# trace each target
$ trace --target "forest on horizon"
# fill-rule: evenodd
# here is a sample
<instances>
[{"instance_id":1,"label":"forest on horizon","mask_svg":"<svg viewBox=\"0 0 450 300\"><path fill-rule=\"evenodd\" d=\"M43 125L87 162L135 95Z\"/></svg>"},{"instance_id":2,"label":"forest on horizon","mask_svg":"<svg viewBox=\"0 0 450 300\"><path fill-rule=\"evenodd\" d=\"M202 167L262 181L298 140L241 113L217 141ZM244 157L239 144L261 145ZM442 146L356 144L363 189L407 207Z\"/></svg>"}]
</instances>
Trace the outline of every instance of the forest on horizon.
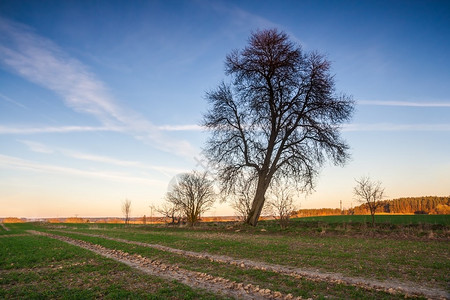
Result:
<instances>
[{"instance_id":1,"label":"forest on horizon","mask_svg":"<svg viewBox=\"0 0 450 300\"><path fill-rule=\"evenodd\" d=\"M391 200L386 200L380 201L380 206L377 208L376 213L398 214L450 214L450 197L425 196L423 197L404 197ZM294 216L299 217L333 215L351 215L370 214L367 204L362 204L352 208L342 210L338 208L303 209L298 210L294 212Z\"/></svg>"}]
</instances>

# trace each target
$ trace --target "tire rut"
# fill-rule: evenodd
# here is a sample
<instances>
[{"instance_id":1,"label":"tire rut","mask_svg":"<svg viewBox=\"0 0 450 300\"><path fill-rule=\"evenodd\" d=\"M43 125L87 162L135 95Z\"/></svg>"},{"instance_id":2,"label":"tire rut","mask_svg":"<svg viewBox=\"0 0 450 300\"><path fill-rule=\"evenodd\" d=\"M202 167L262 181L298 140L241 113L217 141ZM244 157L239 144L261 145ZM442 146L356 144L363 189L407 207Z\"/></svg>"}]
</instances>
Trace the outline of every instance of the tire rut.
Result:
<instances>
[{"instance_id":1,"label":"tire rut","mask_svg":"<svg viewBox=\"0 0 450 300\"><path fill-rule=\"evenodd\" d=\"M30 236L30 234L6 234L4 235L0 235L0 238L17 237L24 236Z\"/></svg>"},{"instance_id":2,"label":"tire rut","mask_svg":"<svg viewBox=\"0 0 450 300\"><path fill-rule=\"evenodd\" d=\"M130 254L121 250L111 249L95 244L54 234L32 230L28 230L29 233L44 236L62 241L72 245L80 247L129 266L139 270L148 274L171 280L175 280L194 288L199 288L222 295L228 296L239 299L253 299L257 300L270 299L295 299L300 300L302 297L294 297L290 294L283 294L279 292L260 288L254 285L241 283L199 272L182 269L175 265L165 264L158 261L140 255Z\"/></svg>"},{"instance_id":3,"label":"tire rut","mask_svg":"<svg viewBox=\"0 0 450 300\"><path fill-rule=\"evenodd\" d=\"M5 223L0 223L0 224L3 228L5 231L10 231L10 229L5 225L3 224Z\"/></svg>"},{"instance_id":4,"label":"tire rut","mask_svg":"<svg viewBox=\"0 0 450 300\"><path fill-rule=\"evenodd\" d=\"M423 296L433 299L450 299L450 295L447 291L436 288L417 286L417 283L407 282L398 282L391 280L390 282L354 277L350 277L337 273L331 273L315 271L280 265L254 261L246 259L237 259L227 256L183 250L157 244L152 244L118 238L114 238L104 235L84 233L74 231L62 230L53 230L53 231L69 233L101 238L129 244L152 248L168 252L200 259L205 259L214 262L223 263L237 266L241 268L269 271L293 277L297 279L305 278L309 280L327 282L335 284L342 284L349 285L369 290L382 291L392 294L402 294L414 296Z\"/></svg>"}]
</instances>

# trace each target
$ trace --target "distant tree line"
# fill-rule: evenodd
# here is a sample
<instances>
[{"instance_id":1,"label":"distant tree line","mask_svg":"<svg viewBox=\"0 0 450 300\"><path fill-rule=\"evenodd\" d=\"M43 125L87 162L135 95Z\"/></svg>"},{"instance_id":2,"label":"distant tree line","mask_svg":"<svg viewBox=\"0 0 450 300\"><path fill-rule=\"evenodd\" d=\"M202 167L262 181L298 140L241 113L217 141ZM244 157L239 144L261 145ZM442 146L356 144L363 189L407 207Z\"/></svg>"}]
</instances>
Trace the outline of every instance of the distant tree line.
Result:
<instances>
[{"instance_id":1,"label":"distant tree line","mask_svg":"<svg viewBox=\"0 0 450 300\"><path fill-rule=\"evenodd\" d=\"M3 223L24 223L25 221L25 219L13 217L8 217L6 218L5 218L1 220L0 221Z\"/></svg>"},{"instance_id":2,"label":"distant tree line","mask_svg":"<svg viewBox=\"0 0 450 300\"><path fill-rule=\"evenodd\" d=\"M376 209L376 213L414 214L450 214L450 197L424 196L426 197L406 197L390 200L380 201L381 205ZM355 214L367 214L371 213L367 204L363 204L352 208L344 210L330 208L312 209L301 209L295 212L294 215L299 217L316 216L337 215L344 214L348 215Z\"/></svg>"},{"instance_id":3,"label":"distant tree line","mask_svg":"<svg viewBox=\"0 0 450 300\"><path fill-rule=\"evenodd\" d=\"M341 210L337 208L322 208L318 209L300 209L293 214L297 217L301 217L318 216L337 215L343 214Z\"/></svg>"},{"instance_id":4,"label":"distant tree line","mask_svg":"<svg viewBox=\"0 0 450 300\"><path fill-rule=\"evenodd\" d=\"M425 196L427 197L410 197L400 198L392 200L381 201L382 204L377 208L377 213L392 213L415 214L450 214L450 197ZM366 204L364 204L357 207L353 208L355 214L364 214L370 212Z\"/></svg>"}]
</instances>

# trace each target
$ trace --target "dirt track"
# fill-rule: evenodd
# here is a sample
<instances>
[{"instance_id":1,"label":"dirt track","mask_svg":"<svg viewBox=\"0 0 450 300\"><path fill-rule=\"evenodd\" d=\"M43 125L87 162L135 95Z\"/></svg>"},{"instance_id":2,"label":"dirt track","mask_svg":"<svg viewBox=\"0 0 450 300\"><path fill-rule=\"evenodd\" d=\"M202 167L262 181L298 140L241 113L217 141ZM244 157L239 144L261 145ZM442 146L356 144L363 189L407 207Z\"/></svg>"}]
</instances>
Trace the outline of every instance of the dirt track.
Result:
<instances>
[{"instance_id":1,"label":"dirt track","mask_svg":"<svg viewBox=\"0 0 450 300\"><path fill-rule=\"evenodd\" d=\"M2 223L0 223L0 224L3 228L5 231L9 231L11 230L7 227L5 227L7 226Z\"/></svg>"},{"instance_id":2,"label":"dirt track","mask_svg":"<svg viewBox=\"0 0 450 300\"><path fill-rule=\"evenodd\" d=\"M450 299L449 293L443 290L418 286L414 283L410 282L396 282L392 280L388 282L362 278L349 277L336 273L328 273L285 266L253 261L245 259L237 259L227 256L189 251L178 249L156 244L151 244L117 238L112 238L107 236L94 234L82 233L73 231L59 230L53 230L56 231L77 234L86 236L97 237L124 243L148 247L176 254L223 263L234 265L244 268L270 271L294 277L298 279L303 278L315 281L321 281L333 283L350 285L370 290L384 291L392 294L399 293L409 295L424 296L428 298L439 299Z\"/></svg>"},{"instance_id":3,"label":"dirt track","mask_svg":"<svg viewBox=\"0 0 450 300\"><path fill-rule=\"evenodd\" d=\"M23 236L27 236L30 234L8 234L6 235L0 235L0 238L15 237Z\"/></svg>"}]
</instances>

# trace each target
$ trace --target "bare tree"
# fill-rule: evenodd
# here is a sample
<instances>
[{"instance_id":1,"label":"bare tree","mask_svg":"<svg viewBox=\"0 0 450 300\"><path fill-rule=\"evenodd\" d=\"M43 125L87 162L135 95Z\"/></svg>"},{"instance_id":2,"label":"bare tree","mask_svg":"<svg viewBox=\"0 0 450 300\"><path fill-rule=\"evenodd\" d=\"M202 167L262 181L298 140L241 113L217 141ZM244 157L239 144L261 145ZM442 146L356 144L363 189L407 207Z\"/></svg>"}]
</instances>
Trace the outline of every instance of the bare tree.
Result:
<instances>
[{"instance_id":1,"label":"bare tree","mask_svg":"<svg viewBox=\"0 0 450 300\"><path fill-rule=\"evenodd\" d=\"M215 200L215 196L212 181L207 178L207 173L205 172L201 173L194 171L190 173L184 174L173 187L171 191L167 192L166 197L167 201L171 203L175 206L181 209L189 225L192 226L196 224L200 219L201 215L207 210L211 208Z\"/></svg>"},{"instance_id":2,"label":"bare tree","mask_svg":"<svg viewBox=\"0 0 450 300\"><path fill-rule=\"evenodd\" d=\"M372 219L372 226L376 225L375 224L375 213L377 208L383 204L379 201L384 197L384 189L380 181L375 182L368 176L364 176L359 179L355 179L356 185L354 188L354 194L359 202L367 204L369 208Z\"/></svg>"},{"instance_id":3,"label":"bare tree","mask_svg":"<svg viewBox=\"0 0 450 300\"><path fill-rule=\"evenodd\" d=\"M169 219L170 221L169 225L170 224L175 225L173 224L178 224L180 223L182 218L181 216L182 212L180 207L177 206L171 202L166 201L163 205L159 207L155 207L155 211L162 215L165 219Z\"/></svg>"},{"instance_id":4,"label":"bare tree","mask_svg":"<svg viewBox=\"0 0 450 300\"><path fill-rule=\"evenodd\" d=\"M231 202L231 206L234 210L237 216L240 221L246 221L250 213L255 192L256 186L256 181L251 179L245 178L241 178L241 180L237 181L235 189L233 195L230 195L232 199Z\"/></svg>"},{"instance_id":5,"label":"bare tree","mask_svg":"<svg viewBox=\"0 0 450 300\"><path fill-rule=\"evenodd\" d=\"M129 224L131 211L131 201L127 199L126 200L122 202L122 211L124 215L125 219L125 224Z\"/></svg>"},{"instance_id":6,"label":"bare tree","mask_svg":"<svg viewBox=\"0 0 450 300\"><path fill-rule=\"evenodd\" d=\"M235 50L226 57L226 74L231 76L232 84L221 83L217 89L206 94L211 107L205 115L203 125L211 131L212 135L208 141L205 153L218 169L217 173L222 185L222 191L228 194L235 193L236 181L246 173L252 173L256 178L256 187L250 212L246 221L250 225L256 226L264 205L266 192L273 178L291 181L301 191L311 191L314 186L314 181L320 167L328 156L335 164L343 165L348 157L348 146L340 137L339 126L351 118L354 106L351 98L343 94L336 95L334 80L330 72L330 63L321 55L316 52L304 53L300 47L290 42L287 35L274 29L255 32L251 35L248 46L241 51Z\"/></svg>"},{"instance_id":7,"label":"bare tree","mask_svg":"<svg viewBox=\"0 0 450 300\"><path fill-rule=\"evenodd\" d=\"M268 204L270 209L280 224L281 228L285 228L288 226L290 218L296 209L294 201L295 192L293 188L285 184L272 184L269 191Z\"/></svg>"}]
</instances>

